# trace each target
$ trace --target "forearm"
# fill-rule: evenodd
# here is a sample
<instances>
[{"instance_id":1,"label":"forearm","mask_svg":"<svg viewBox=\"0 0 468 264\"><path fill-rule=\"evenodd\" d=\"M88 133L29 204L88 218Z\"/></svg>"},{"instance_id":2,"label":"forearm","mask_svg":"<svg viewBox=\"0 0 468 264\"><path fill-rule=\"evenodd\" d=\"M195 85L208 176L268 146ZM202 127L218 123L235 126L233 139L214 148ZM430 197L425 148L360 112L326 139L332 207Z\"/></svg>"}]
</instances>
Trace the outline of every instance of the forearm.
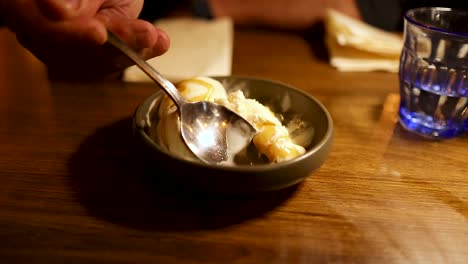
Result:
<instances>
[{"instance_id":1,"label":"forearm","mask_svg":"<svg viewBox=\"0 0 468 264\"><path fill-rule=\"evenodd\" d=\"M322 19L327 8L332 8L356 18L361 17L354 0L298 0L293 3L289 0L279 0L275 1L267 0L252 0L248 1L228 0L209 0L209 2L213 16L216 17L230 16L237 24L260 24L277 27L297 29L298 28L306 28L314 24Z\"/></svg>"}]
</instances>

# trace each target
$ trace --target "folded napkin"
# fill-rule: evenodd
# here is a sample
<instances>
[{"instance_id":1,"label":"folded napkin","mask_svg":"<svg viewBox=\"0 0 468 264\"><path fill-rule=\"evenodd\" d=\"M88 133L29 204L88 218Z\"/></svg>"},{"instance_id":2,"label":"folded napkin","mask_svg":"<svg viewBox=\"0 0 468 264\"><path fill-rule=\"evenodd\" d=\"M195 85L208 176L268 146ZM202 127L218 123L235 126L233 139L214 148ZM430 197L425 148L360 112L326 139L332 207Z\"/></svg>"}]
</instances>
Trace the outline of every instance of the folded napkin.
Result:
<instances>
[{"instance_id":1,"label":"folded napkin","mask_svg":"<svg viewBox=\"0 0 468 264\"><path fill-rule=\"evenodd\" d=\"M374 27L364 22L352 18L334 10L328 10L325 17L326 43L330 56L330 64L341 71L380 71L397 72L399 65L399 59L403 44L402 35L391 32L388 32Z\"/></svg>"},{"instance_id":2,"label":"folded napkin","mask_svg":"<svg viewBox=\"0 0 468 264\"><path fill-rule=\"evenodd\" d=\"M168 79L174 82L199 76L230 75L232 62L233 30L233 24L231 20L227 18L223 18L210 20L188 17L181 18L169 18L158 20L154 24L168 33L171 41L171 45L169 51L161 56L146 61ZM131 66L124 71L123 77L124 81L135 82L145 82L151 80L136 66Z\"/></svg>"}]
</instances>

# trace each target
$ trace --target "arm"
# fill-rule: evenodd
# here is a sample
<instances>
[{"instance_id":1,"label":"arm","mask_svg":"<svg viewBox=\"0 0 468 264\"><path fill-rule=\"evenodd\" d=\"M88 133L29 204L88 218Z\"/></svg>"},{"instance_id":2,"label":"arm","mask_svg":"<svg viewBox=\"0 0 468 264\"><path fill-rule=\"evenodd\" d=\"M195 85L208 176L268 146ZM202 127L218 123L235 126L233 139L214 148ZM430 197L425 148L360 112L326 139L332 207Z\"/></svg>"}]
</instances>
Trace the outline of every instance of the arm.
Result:
<instances>
[{"instance_id":1,"label":"arm","mask_svg":"<svg viewBox=\"0 0 468 264\"><path fill-rule=\"evenodd\" d=\"M239 24L257 24L288 29L303 29L311 26L320 21L323 17L327 8L333 8L356 18L360 18L360 13L354 0L298 0L294 1L288 0L252 0L248 1L230 0L207 0L211 8L212 15L215 17L227 16L232 17L235 22Z\"/></svg>"}]
</instances>

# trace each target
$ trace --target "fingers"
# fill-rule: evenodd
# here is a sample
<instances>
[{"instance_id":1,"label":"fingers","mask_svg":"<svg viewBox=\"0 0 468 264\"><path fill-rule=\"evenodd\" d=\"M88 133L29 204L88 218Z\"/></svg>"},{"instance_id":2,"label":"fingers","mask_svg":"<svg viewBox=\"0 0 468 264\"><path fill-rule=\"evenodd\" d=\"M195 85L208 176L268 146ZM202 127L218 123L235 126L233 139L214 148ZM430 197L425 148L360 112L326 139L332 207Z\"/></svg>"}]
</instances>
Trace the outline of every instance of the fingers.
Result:
<instances>
[{"instance_id":1,"label":"fingers","mask_svg":"<svg viewBox=\"0 0 468 264\"><path fill-rule=\"evenodd\" d=\"M58 59L64 54L77 52L79 50L84 50L99 46L105 43L107 38L107 32L105 26L99 21L95 19L83 18L85 19L77 19L72 22L70 21L65 21L49 25L46 30L30 32L17 32L16 35L21 44L32 52L45 63L51 58Z\"/></svg>"},{"instance_id":2,"label":"fingers","mask_svg":"<svg viewBox=\"0 0 468 264\"><path fill-rule=\"evenodd\" d=\"M84 1L80 0L36 0L37 4L39 8L46 18L53 20L60 20L69 19L79 15L79 11Z\"/></svg>"},{"instance_id":3,"label":"fingers","mask_svg":"<svg viewBox=\"0 0 468 264\"><path fill-rule=\"evenodd\" d=\"M141 7L142 0L13 0L1 0L2 6L8 6L4 19L11 30L15 32L19 41L51 69L61 69L65 63L70 67L76 66L82 72L82 67L87 68L90 75L97 75L121 70L129 64L116 64L120 54L114 52L105 45L108 30L112 31L120 37L145 59L161 55L169 49L169 39L166 33L158 29L150 23L136 18L138 12ZM68 65L69 61L73 61L73 65Z\"/></svg>"},{"instance_id":4,"label":"fingers","mask_svg":"<svg viewBox=\"0 0 468 264\"><path fill-rule=\"evenodd\" d=\"M63 43L82 43L94 45L102 45L107 39L107 29L112 31L118 35L128 44L138 51L146 49L151 51L148 56L156 56L165 52L169 46L169 39L165 33L157 29L150 23L136 19L137 14L141 8L143 2L139 0L130 0L118 2L114 0L14 0L17 2L10 2L14 14L11 14L11 27L21 39L35 39L39 41Z\"/></svg>"},{"instance_id":5,"label":"fingers","mask_svg":"<svg viewBox=\"0 0 468 264\"><path fill-rule=\"evenodd\" d=\"M29 46L34 46L41 42L74 43L87 43L92 45L103 44L106 40L106 32L104 24L90 15L82 15L69 19L50 20L44 12L48 12L50 16L55 7L58 13L66 9L71 10L72 6L71 4L62 5L54 4L54 1L64 2L67 0L38 0L34 1L26 0L16 0L15 2L11 1L9 7L7 14L5 18L8 26L16 33L18 38L23 40L22 43L27 44L24 40L30 40ZM87 0L75 0L80 2L79 9ZM48 6L48 11L44 11L45 6ZM103 0L95 0L96 3ZM65 13L60 14L65 15Z\"/></svg>"},{"instance_id":6,"label":"fingers","mask_svg":"<svg viewBox=\"0 0 468 264\"><path fill-rule=\"evenodd\" d=\"M133 49L138 52L144 57L148 59L165 53L169 48L170 43L168 35L163 31L157 28L152 24L146 21L134 19L112 19L107 18L103 23L106 24L107 28L118 36Z\"/></svg>"},{"instance_id":7,"label":"fingers","mask_svg":"<svg viewBox=\"0 0 468 264\"><path fill-rule=\"evenodd\" d=\"M55 40L58 44L62 43L65 45L77 46L81 45L90 46L101 45L105 43L107 39L107 33L106 26L100 21L94 18L79 18L71 20L64 21L50 25L50 26L46 34L50 35L50 40Z\"/></svg>"},{"instance_id":8,"label":"fingers","mask_svg":"<svg viewBox=\"0 0 468 264\"><path fill-rule=\"evenodd\" d=\"M159 56L163 54L169 50L170 46L170 39L167 33L161 30L157 30L159 31L159 36L158 41L154 47L153 45L152 53L153 51L153 56Z\"/></svg>"},{"instance_id":9,"label":"fingers","mask_svg":"<svg viewBox=\"0 0 468 264\"><path fill-rule=\"evenodd\" d=\"M160 34L158 38L158 42L151 48L147 48L140 51L139 52L140 56L144 59L149 59L163 54L168 50L170 45L170 41L168 36L164 31L160 31Z\"/></svg>"}]
</instances>

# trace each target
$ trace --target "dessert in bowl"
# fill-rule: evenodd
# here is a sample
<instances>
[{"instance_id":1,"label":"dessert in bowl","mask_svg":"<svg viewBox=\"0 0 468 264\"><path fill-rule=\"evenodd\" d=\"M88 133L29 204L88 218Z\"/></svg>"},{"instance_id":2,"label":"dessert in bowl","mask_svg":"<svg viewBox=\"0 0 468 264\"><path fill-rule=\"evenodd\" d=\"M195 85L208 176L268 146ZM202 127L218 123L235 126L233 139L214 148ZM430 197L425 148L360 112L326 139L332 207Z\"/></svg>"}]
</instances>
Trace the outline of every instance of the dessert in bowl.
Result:
<instances>
[{"instance_id":1,"label":"dessert in bowl","mask_svg":"<svg viewBox=\"0 0 468 264\"><path fill-rule=\"evenodd\" d=\"M299 183L321 166L327 157L332 145L333 135L333 125L331 117L326 109L318 100L304 92L282 83L261 79L235 76L193 78L175 85L187 100L209 100L225 105L248 120L258 131L251 144L246 149L237 149L239 158L226 164L209 165L201 162L188 150L181 138L178 128L177 110L168 97L161 91L150 96L139 105L134 114L134 133L145 164L155 176L167 178L173 182L205 191L225 193L246 193L281 189Z\"/></svg>"}]
</instances>

